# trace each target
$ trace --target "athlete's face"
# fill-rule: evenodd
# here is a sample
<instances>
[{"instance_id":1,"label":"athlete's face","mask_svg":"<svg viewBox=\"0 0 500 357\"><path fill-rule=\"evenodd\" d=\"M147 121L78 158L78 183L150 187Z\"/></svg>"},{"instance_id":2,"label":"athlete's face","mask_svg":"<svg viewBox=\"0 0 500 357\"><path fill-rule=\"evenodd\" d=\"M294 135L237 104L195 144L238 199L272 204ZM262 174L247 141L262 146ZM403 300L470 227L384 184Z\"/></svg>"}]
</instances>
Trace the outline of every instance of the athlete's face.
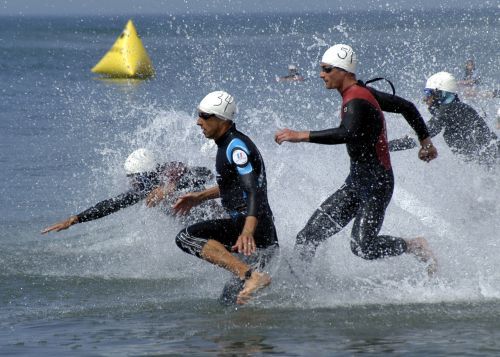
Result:
<instances>
[{"instance_id":1,"label":"athlete's face","mask_svg":"<svg viewBox=\"0 0 500 357\"><path fill-rule=\"evenodd\" d=\"M345 76L347 72L339 68L331 66L325 63L320 63L321 70L320 73L320 78L322 78L325 83L325 87L328 89L340 89L344 80Z\"/></svg>"},{"instance_id":2,"label":"athlete's face","mask_svg":"<svg viewBox=\"0 0 500 357\"><path fill-rule=\"evenodd\" d=\"M218 132L218 124L219 120L217 120L218 118L214 115L206 114L208 113L199 112L198 115L197 125L200 126L205 137L209 139L214 139Z\"/></svg>"},{"instance_id":3,"label":"athlete's face","mask_svg":"<svg viewBox=\"0 0 500 357\"><path fill-rule=\"evenodd\" d=\"M424 89L424 96L423 100L426 105L430 108L436 105L438 97L435 91L430 89Z\"/></svg>"}]
</instances>

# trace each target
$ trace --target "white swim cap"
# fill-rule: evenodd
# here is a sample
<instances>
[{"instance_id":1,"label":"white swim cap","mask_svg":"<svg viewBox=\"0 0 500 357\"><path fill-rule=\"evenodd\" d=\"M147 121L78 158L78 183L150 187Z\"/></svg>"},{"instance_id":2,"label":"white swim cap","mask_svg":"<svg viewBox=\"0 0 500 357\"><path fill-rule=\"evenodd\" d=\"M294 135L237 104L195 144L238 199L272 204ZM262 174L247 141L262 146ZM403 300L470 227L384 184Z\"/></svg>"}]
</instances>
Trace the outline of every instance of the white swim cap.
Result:
<instances>
[{"instance_id":1,"label":"white swim cap","mask_svg":"<svg viewBox=\"0 0 500 357\"><path fill-rule=\"evenodd\" d=\"M325 51L322 58L321 62L332 66L340 68L346 71L354 74L356 69L357 57L353 50L350 46L342 44L336 44Z\"/></svg>"},{"instance_id":2,"label":"white swim cap","mask_svg":"<svg viewBox=\"0 0 500 357\"><path fill-rule=\"evenodd\" d=\"M152 152L144 148L140 148L131 153L126 160L124 164L124 167L127 175L154 171L156 167L157 162Z\"/></svg>"},{"instance_id":3,"label":"white swim cap","mask_svg":"<svg viewBox=\"0 0 500 357\"><path fill-rule=\"evenodd\" d=\"M218 117L222 119L229 120L233 120L236 110L236 104L234 99L231 95L226 92L222 91L216 91L210 93L203 98L198 107L198 110L209 114L213 114Z\"/></svg>"},{"instance_id":4,"label":"white swim cap","mask_svg":"<svg viewBox=\"0 0 500 357\"><path fill-rule=\"evenodd\" d=\"M453 93L457 93L457 84L455 79L453 75L447 72L439 72L429 77L426 83L425 89L438 90Z\"/></svg>"}]
</instances>

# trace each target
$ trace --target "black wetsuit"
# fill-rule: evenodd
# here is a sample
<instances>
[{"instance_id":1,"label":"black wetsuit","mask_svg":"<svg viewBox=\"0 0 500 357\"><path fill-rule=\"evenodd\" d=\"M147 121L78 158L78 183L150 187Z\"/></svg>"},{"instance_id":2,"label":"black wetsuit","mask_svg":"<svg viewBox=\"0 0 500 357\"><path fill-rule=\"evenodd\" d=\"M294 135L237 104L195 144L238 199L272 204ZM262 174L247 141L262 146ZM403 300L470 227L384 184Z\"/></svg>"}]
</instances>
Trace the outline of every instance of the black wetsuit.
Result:
<instances>
[{"instance_id":1,"label":"black wetsuit","mask_svg":"<svg viewBox=\"0 0 500 357\"><path fill-rule=\"evenodd\" d=\"M449 146L453 153L461 155L468 161L474 161L481 164L492 165L500 156L499 152L500 148L500 144L496 135L489 128L485 122L472 107L462 102L456 97L450 104L437 104L431 107L430 111L433 116L428 122L429 133L432 138L437 135L442 131L445 142ZM413 139L407 137L389 141L390 151L396 151L414 148L417 144Z\"/></svg>"},{"instance_id":2,"label":"black wetsuit","mask_svg":"<svg viewBox=\"0 0 500 357\"><path fill-rule=\"evenodd\" d=\"M186 190L190 190L199 191L205 188L205 184L214 178L211 171L204 167L189 167L179 162L170 162L162 165L158 165L155 171L137 175L133 178L132 188L126 192L112 198L102 201L78 214L78 222L85 222L101 218L122 209L135 204L143 199L154 189L163 184L167 184L171 183L175 184L175 191Z\"/></svg>"},{"instance_id":3,"label":"black wetsuit","mask_svg":"<svg viewBox=\"0 0 500 357\"><path fill-rule=\"evenodd\" d=\"M321 204L320 208L316 210L303 230L297 235L295 247L299 252L302 259L311 260L317 247L320 243L338 232L354 218L354 223L351 235L351 249L353 253L365 259L374 259L402 254L407 250L406 242L401 238L378 234L383 222L386 208L392 197L394 182L388 147L383 110L405 114L405 118L416 131L418 136L424 139L428 136L425 124L413 104L401 98L364 87L361 82L346 89L342 94L343 100L341 114L341 123L339 127L310 133L310 142L322 144L345 144L351 160L350 172L343 186Z\"/></svg>"},{"instance_id":4,"label":"black wetsuit","mask_svg":"<svg viewBox=\"0 0 500 357\"><path fill-rule=\"evenodd\" d=\"M205 221L190 226L180 232L176 238L177 245L185 252L199 257L202 249L208 239L218 240L230 251L242 231L247 216L255 216L258 221L254 237L257 248L267 248L278 244L273 215L267 199L267 184L264 163L260 153L255 145L248 137L237 130L234 124L221 138L216 141L218 148L216 160L216 178L220 191L222 205L231 218Z\"/></svg>"}]
</instances>

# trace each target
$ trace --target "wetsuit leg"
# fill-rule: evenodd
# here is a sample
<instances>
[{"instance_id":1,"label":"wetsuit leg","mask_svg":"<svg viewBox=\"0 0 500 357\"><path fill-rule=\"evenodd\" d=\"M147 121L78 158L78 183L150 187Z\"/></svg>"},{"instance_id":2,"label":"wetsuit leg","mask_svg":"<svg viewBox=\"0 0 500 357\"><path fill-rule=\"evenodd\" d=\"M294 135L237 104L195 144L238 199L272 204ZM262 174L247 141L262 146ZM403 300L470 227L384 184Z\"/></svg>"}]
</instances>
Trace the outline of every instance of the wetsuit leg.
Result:
<instances>
[{"instance_id":1,"label":"wetsuit leg","mask_svg":"<svg viewBox=\"0 0 500 357\"><path fill-rule=\"evenodd\" d=\"M176 243L184 252L201 258L201 251L208 240L212 239L217 241L224 245L229 252L235 243L243 228L246 218L242 216L236 219L226 219L210 220L194 224L186 228L179 232L176 238ZM262 270L271 259L279 250L276 232L272 217L259 217L258 224L254 237L258 249L256 253L248 257L241 255L239 258L246 263L253 269ZM238 293L243 289L244 281L236 277L232 277L225 285L219 301L225 305L235 305Z\"/></svg>"},{"instance_id":2,"label":"wetsuit leg","mask_svg":"<svg viewBox=\"0 0 500 357\"><path fill-rule=\"evenodd\" d=\"M361 205L357 213L353 226L352 232L351 249L353 253L365 259L371 260L391 256L395 256L400 255L406 251L406 242L401 238L385 235L377 236L382 226L386 209L391 199L393 190L393 181L384 182L380 181L374 183L364 190L364 194L362 193ZM377 186L377 190L372 188Z\"/></svg>"},{"instance_id":3,"label":"wetsuit leg","mask_svg":"<svg viewBox=\"0 0 500 357\"><path fill-rule=\"evenodd\" d=\"M296 238L295 250L298 252L301 259L307 261L311 261L319 244L331 236L337 233L349 223L354 218L359 207L360 201L357 192L351 184L346 183L338 190L323 202L319 208L315 211L304 228L299 233Z\"/></svg>"},{"instance_id":4,"label":"wetsuit leg","mask_svg":"<svg viewBox=\"0 0 500 357\"><path fill-rule=\"evenodd\" d=\"M178 233L176 237L176 243L180 249L187 253L201 258L201 251L208 240L212 239L221 243L230 251L232 246L236 241L241 229L239 222L229 219L217 219L215 220L203 221L189 226Z\"/></svg>"}]
</instances>

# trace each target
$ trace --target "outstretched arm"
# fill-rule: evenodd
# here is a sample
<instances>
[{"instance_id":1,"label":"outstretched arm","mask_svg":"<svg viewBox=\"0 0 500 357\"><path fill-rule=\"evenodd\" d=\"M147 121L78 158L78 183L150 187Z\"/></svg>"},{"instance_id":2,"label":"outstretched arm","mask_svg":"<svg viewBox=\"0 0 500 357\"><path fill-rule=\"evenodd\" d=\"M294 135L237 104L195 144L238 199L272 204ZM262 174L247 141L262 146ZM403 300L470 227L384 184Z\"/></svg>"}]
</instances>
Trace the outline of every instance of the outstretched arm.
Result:
<instances>
[{"instance_id":1,"label":"outstretched arm","mask_svg":"<svg viewBox=\"0 0 500 357\"><path fill-rule=\"evenodd\" d=\"M143 198L140 194L138 194L133 191L129 191L114 198L102 201L84 211L65 220L57 223L42 230L41 233L44 234L53 231L57 232L68 228L72 225L79 223L90 221L104 217L121 209L127 207L136 203Z\"/></svg>"},{"instance_id":2,"label":"outstretched arm","mask_svg":"<svg viewBox=\"0 0 500 357\"><path fill-rule=\"evenodd\" d=\"M65 220L61 221L43 229L40 234L45 234L53 231L58 232L62 230L68 229L71 226L77 223L78 223L78 217L76 216L71 216Z\"/></svg>"},{"instance_id":3,"label":"outstretched arm","mask_svg":"<svg viewBox=\"0 0 500 357\"><path fill-rule=\"evenodd\" d=\"M214 186L203 191L197 192L191 192L184 195L180 197L172 207L175 214L179 214L183 215L188 214L191 209L196 206L207 200L214 199L220 197L220 191L218 186Z\"/></svg>"},{"instance_id":4,"label":"outstretched arm","mask_svg":"<svg viewBox=\"0 0 500 357\"><path fill-rule=\"evenodd\" d=\"M296 131L286 128L278 131L275 135L275 142L281 145L282 143L286 141L291 142L308 142L310 133L309 131Z\"/></svg>"}]
</instances>

